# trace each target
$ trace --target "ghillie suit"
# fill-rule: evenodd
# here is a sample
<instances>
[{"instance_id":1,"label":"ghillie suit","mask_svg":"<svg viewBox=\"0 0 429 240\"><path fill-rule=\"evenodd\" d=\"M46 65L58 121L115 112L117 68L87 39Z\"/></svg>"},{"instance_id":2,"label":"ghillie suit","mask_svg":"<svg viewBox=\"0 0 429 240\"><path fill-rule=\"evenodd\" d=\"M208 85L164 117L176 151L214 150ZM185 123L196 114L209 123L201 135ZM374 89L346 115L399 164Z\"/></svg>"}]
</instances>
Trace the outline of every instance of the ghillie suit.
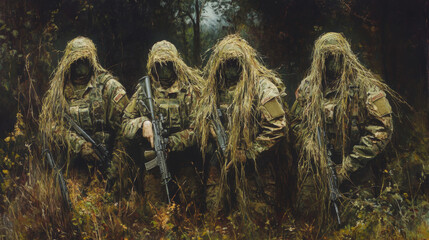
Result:
<instances>
[{"instance_id":1,"label":"ghillie suit","mask_svg":"<svg viewBox=\"0 0 429 240\"><path fill-rule=\"evenodd\" d=\"M196 144L191 124L193 120L193 111L195 102L200 92L198 88L201 84L201 75L199 71L187 66L181 58L175 46L167 41L161 41L154 44L149 54L147 68L148 74L151 80L155 103L155 111L162 114L164 118L163 127L167 132L169 153L167 164L173 178L173 180L180 189L179 193L171 192L170 197L177 196L173 200L186 206L190 203L196 203L201 196L202 186L199 174L195 170L199 154L191 147ZM146 90L145 82L141 82L137 85L137 89L125 111L123 123L123 131L126 138L132 143L138 143L143 150L149 150L150 147L146 139L142 137L142 126L145 121L150 121L150 112L139 101L145 102ZM161 184L161 178L158 167L144 172L143 188L148 203L157 207L167 203L165 189ZM171 68L172 73L167 82L161 82L156 70L163 71L163 68Z\"/></svg>"},{"instance_id":2,"label":"ghillie suit","mask_svg":"<svg viewBox=\"0 0 429 240\"><path fill-rule=\"evenodd\" d=\"M195 130L202 153L205 158L206 192L206 207L214 216L221 211L228 212L227 207L233 208L238 203L242 216L246 218L250 215L253 220L265 221L266 217L275 215L274 210L279 205L284 205L278 201L282 188L280 178L285 175L282 166L288 159L281 159L282 152L286 147L277 148L285 142L288 133L285 113L287 108L283 99L285 95L285 87L275 72L262 65L256 51L243 39L236 35L229 35L216 44L205 68L206 84L196 110ZM224 157L217 157L213 146L217 145L214 120L219 118L228 136L227 145ZM235 83L230 86L223 73L227 61L237 61L240 72ZM223 116L218 116L218 108Z\"/></svg>"},{"instance_id":3,"label":"ghillie suit","mask_svg":"<svg viewBox=\"0 0 429 240\"><path fill-rule=\"evenodd\" d=\"M128 101L124 87L106 70L98 62L95 44L90 39L83 37L76 37L68 43L63 56L50 83L50 87L45 96L43 102L42 112L39 119L41 132L45 143L60 156L59 152L66 152L65 157L67 168L71 165L82 168L93 164L94 159L89 156L82 158L82 147L87 141L75 131L65 119L65 114L67 114L98 143L104 144L112 157L112 166L107 170L109 179L116 179L123 152L120 131L121 117ZM88 77L89 81L83 84L76 84L72 78L71 66L78 61L85 61L89 62L90 69Z\"/></svg>"},{"instance_id":4,"label":"ghillie suit","mask_svg":"<svg viewBox=\"0 0 429 240\"><path fill-rule=\"evenodd\" d=\"M366 168L383 150L390 140L393 131L392 110L386 97L386 93L394 100L403 101L401 97L362 65L352 51L349 44L342 34L336 33L328 33L321 36L315 43L312 64L308 74L301 83L296 92L296 101L292 109L293 118L292 129L297 142L299 154L298 168L300 197L297 202L301 211L309 213L314 210L320 217L320 223L327 219L329 206L329 197L326 145L320 145L318 139L326 137L324 143L332 145L332 159L336 166L336 171L339 181L343 180L347 184L350 180L355 184L359 184L373 178L367 175L373 172ZM327 59L332 59L337 65L339 74L331 82L331 86L327 82Z\"/></svg>"}]
</instances>

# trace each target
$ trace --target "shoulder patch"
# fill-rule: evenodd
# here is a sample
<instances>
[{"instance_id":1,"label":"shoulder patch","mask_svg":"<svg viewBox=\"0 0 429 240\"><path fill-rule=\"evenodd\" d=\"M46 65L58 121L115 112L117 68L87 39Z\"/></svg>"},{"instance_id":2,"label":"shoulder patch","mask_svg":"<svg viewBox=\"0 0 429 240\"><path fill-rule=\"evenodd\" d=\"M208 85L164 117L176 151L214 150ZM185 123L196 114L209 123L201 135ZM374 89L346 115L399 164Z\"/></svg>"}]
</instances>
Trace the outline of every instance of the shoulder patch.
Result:
<instances>
[{"instance_id":1,"label":"shoulder patch","mask_svg":"<svg viewBox=\"0 0 429 240\"><path fill-rule=\"evenodd\" d=\"M382 98L377 98L373 103L376 107L376 111L382 116L384 116L392 113L392 109L386 97L380 97Z\"/></svg>"},{"instance_id":2,"label":"shoulder patch","mask_svg":"<svg viewBox=\"0 0 429 240\"><path fill-rule=\"evenodd\" d=\"M270 119L267 120L269 120L277 118L285 114L284 109L283 111L282 105L278 102L277 98L272 98L272 99L268 101L263 105L267 111L270 116Z\"/></svg>"},{"instance_id":3,"label":"shoulder patch","mask_svg":"<svg viewBox=\"0 0 429 240\"><path fill-rule=\"evenodd\" d=\"M119 88L116 92L116 93L113 99L115 103L118 103L121 98L122 100L123 95L124 97L126 93L124 89L123 88Z\"/></svg>"},{"instance_id":4,"label":"shoulder patch","mask_svg":"<svg viewBox=\"0 0 429 240\"><path fill-rule=\"evenodd\" d=\"M383 117L387 115L392 113L392 109L386 97L386 95L384 91L379 90L375 89L378 91L369 92L368 94L369 94L367 101L367 105L368 103L371 110L372 108L373 113L378 116Z\"/></svg>"}]
</instances>

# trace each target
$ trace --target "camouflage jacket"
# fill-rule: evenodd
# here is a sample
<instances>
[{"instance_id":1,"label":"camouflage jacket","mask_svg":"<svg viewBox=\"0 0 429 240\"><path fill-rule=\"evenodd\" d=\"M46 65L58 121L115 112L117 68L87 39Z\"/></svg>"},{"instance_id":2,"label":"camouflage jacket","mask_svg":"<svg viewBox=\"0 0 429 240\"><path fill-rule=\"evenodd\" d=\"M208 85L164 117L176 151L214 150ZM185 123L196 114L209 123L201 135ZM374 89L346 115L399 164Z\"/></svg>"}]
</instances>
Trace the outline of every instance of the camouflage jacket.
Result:
<instances>
[{"instance_id":1,"label":"camouflage jacket","mask_svg":"<svg viewBox=\"0 0 429 240\"><path fill-rule=\"evenodd\" d=\"M68 109L68 113L74 121L98 143L105 144L108 150L114 148L111 153L115 150L121 135L120 133L121 117L125 108L129 101L124 88L115 78L108 73L103 73L92 77L86 86L74 86L71 82L67 82L64 89L65 98L69 105ZM68 129L65 134L66 140L71 143L71 146L74 153L79 153L82 145L87 141L72 129Z\"/></svg>"},{"instance_id":2,"label":"camouflage jacket","mask_svg":"<svg viewBox=\"0 0 429 240\"><path fill-rule=\"evenodd\" d=\"M156 112L160 112L164 118L163 127L167 131L168 139L168 146L170 151L182 151L195 144L194 133L190 126L194 116L192 112L195 101L195 95L192 88L179 88L177 80L170 88L164 89L160 87L154 91L155 109ZM125 138L129 140L141 139L141 129L144 121L150 120L150 112L139 101L145 99L145 90L144 82L140 82L137 87L136 91L132 97L129 104L126 108L124 113L122 127Z\"/></svg>"},{"instance_id":3,"label":"camouflage jacket","mask_svg":"<svg viewBox=\"0 0 429 240\"><path fill-rule=\"evenodd\" d=\"M322 105L326 123L325 130L328 142L332 144L334 149L333 154L333 160L337 165L342 163L347 173L352 173L364 167L368 162L376 157L385 147L390 140L393 132L392 110L385 93L377 87L373 86L366 90L350 86L349 94L350 104L348 118L350 119L347 131L348 135L346 146L343 146L342 137L338 135L338 130L336 118L338 115L338 102L336 90L326 90L323 94ZM309 96L308 83L303 81L298 89L296 93L296 101L293 106L292 111L293 117L292 126L292 130L295 136L299 135L299 131L306 131L300 127L302 112L306 105L306 96ZM342 160L342 149L345 148L345 154L346 158Z\"/></svg>"},{"instance_id":4,"label":"camouflage jacket","mask_svg":"<svg viewBox=\"0 0 429 240\"><path fill-rule=\"evenodd\" d=\"M245 149L246 159L256 159L263 153L272 149L280 140L286 136L287 129L285 111L283 100L280 96L279 90L273 83L266 79L262 78L259 82L259 95L257 100L258 102L255 115L257 116L256 136L250 149ZM226 90L220 92L220 96L218 101L218 105L222 113L221 121L228 135L228 118L230 118L230 114L228 114L228 110L233 100L233 95L235 91L235 86L234 86Z\"/></svg>"}]
</instances>

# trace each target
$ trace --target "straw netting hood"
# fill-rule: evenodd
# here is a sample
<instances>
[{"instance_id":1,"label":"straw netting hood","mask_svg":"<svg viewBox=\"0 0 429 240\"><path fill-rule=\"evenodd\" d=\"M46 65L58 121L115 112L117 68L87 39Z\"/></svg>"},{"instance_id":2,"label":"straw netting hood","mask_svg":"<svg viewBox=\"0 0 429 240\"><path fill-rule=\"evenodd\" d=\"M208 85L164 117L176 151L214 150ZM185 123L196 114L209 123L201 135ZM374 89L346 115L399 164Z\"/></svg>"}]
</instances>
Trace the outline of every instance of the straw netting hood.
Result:
<instances>
[{"instance_id":1,"label":"straw netting hood","mask_svg":"<svg viewBox=\"0 0 429 240\"><path fill-rule=\"evenodd\" d=\"M174 68L180 88L188 87L192 87L192 88L198 96L200 92L200 88L202 84L201 72L197 69L192 68L185 64L179 53L176 48L173 44L165 40L155 43L150 51L148 58L147 67L148 74L154 82L156 88L160 87L160 84L158 80L154 75L153 71L157 71L156 70L155 66L157 63L164 67L169 61L173 63Z\"/></svg>"},{"instance_id":2,"label":"straw netting hood","mask_svg":"<svg viewBox=\"0 0 429 240\"><path fill-rule=\"evenodd\" d=\"M97 73L108 72L103 68L102 68L98 61L96 48L93 42L89 39L85 37L79 36L68 42L66 48L58 66L54 72L53 77L50 81L50 87L44 97L42 111L39 120L40 124L39 127L44 137L48 139L44 139L56 144L58 139L63 143L63 138L59 136L55 136L54 129L59 129L64 127L64 119L63 115L68 104L67 103L64 94L64 87L67 80L70 76L70 66L76 61L80 59L88 59L94 73L99 74ZM90 81L96 81L93 77Z\"/></svg>"}]
</instances>

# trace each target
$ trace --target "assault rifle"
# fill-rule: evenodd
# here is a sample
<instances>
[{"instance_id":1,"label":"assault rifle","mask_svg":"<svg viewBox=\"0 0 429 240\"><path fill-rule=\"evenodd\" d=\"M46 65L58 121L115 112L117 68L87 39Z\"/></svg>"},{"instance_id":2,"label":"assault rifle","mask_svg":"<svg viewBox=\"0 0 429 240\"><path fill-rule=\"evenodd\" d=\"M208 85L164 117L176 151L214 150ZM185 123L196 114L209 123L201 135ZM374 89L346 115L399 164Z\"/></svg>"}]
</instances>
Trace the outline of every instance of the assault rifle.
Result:
<instances>
[{"instance_id":1,"label":"assault rifle","mask_svg":"<svg viewBox=\"0 0 429 240\"><path fill-rule=\"evenodd\" d=\"M97 144L94 139L85 132L67 113L64 113L64 116L67 121L74 130L88 142L90 142L92 145L96 154L100 159L105 166L109 166L110 164L110 160L109 153L105 146L101 144Z\"/></svg>"},{"instance_id":2,"label":"assault rifle","mask_svg":"<svg viewBox=\"0 0 429 240\"><path fill-rule=\"evenodd\" d=\"M142 89L145 93L148 104L148 107L142 99L138 100L150 113L154 136L154 145L156 156L153 160L145 163L146 170L150 170L158 166L160 170L162 180L162 184L165 185L168 202L170 205L170 195L169 191L168 184L171 179L171 176L168 170L166 160L167 162L167 141L164 137L166 131L163 128L162 123L164 120L162 114L156 115L154 108L154 102L151 87L150 79L147 75L143 77L144 84L146 89Z\"/></svg>"},{"instance_id":3,"label":"assault rifle","mask_svg":"<svg viewBox=\"0 0 429 240\"><path fill-rule=\"evenodd\" d=\"M69 197L69 193L63 176L60 169L57 166L55 162L49 149L48 150L47 148L43 150L43 155L45 155L45 158L48 164L52 171L56 174L62 197L64 205L66 206L69 212L72 208L71 202Z\"/></svg>"},{"instance_id":4,"label":"assault rifle","mask_svg":"<svg viewBox=\"0 0 429 240\"><path fill-rule=\"evenodd\" d=\"M333 147L331 143L325 144L326 136L322 129L319 126L317 129L317 136L319 145L321 148L324 147L326 148L327 170L328 183L329 193L329 197L330 201L333 205L336 214L337 220L339 225L341 225L341 222L337 203L340 196L339 190L338 187L338 180L334 162L332 160L332 151ZM321 135L323 135L323 142L322 144Z\"/></svg>"}]
</instances>

